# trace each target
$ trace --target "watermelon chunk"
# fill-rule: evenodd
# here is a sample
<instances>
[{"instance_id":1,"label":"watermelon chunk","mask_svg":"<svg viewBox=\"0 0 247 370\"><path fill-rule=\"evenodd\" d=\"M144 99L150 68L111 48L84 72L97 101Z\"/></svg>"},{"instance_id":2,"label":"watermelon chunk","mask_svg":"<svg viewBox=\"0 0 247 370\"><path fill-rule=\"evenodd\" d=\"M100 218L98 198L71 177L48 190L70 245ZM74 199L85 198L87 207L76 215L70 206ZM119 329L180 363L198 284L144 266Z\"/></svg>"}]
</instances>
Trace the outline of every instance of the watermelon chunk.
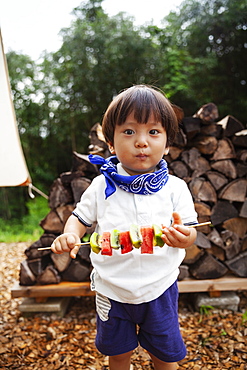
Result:
<instances>
[{"instance_id":1,"label":"watermelon chunk","mask_svg":"<svg viewBox=\"0 0 247 370\"><path fill-rule=\"evenodd\" d=\"M119 240L121 248L121 254L124 254L129 252L133 250L132 241L131 243L130 235L129 231L124 231L126 232L120 232L119 236Z\"/></svg>"},{"instance_id":2,"label":"watermelon chunk","mask_svg":"<svg viewBox=\"0 0 247 370\"><path fill-rule=\"evenodd\" d=\"M111 233L109 232L103 232L101 239L101 254L104 255L112 256L112 250L110 242Z\"/></svg>"},{"instance_id":3,"label":"watermelon chunk","mask_svg":"<svg viewBox=\"0 0 247 370\"><path fill-rule=\"evenodd\" d=\"M150 226L142 226L140 230L141 230L142 237L141 252L143 254L153 254L153 241L154 235L153 228Z\"/></svg>"}]
</instances>

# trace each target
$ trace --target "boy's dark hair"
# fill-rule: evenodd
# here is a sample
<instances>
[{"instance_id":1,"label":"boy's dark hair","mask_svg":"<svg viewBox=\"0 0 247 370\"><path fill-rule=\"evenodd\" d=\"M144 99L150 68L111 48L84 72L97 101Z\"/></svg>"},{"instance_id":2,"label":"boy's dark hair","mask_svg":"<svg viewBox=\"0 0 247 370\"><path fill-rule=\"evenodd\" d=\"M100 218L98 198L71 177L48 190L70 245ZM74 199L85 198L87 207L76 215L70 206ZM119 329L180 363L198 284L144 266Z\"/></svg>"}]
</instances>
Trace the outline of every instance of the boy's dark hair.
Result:
<instances>
[{"instance_id":1,"label":"boy's dark hair","mask_svg":"<svg viewBox=\"0 0 247 370\"><path fill-rule=\"evenodd\" d=\"M161 91L156 88L146 85L135 85L123 91L115 97L109 105L104 115L102 123L102 129L106 142L112 145L114 144L114 136L115 126L123 124L131 113L134 112L134 118L140 123L147 123L150 116L152 113L156 122L160 122L165 129L167 134L167 146L171 145L178 130L178 120L170 102Z\"/></svg>"}]
</instances>

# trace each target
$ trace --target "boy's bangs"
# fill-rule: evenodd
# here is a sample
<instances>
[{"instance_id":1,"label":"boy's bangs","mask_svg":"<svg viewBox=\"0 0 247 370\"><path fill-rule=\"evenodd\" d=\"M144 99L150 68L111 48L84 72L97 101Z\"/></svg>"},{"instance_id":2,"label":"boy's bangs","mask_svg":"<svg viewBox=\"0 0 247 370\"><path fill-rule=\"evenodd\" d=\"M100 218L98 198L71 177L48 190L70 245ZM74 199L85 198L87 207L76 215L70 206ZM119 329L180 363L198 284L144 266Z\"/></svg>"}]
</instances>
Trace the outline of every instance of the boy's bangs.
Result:
<instances>
[{"instance_id":1,"label":"boy's bangs","mask_svg":"<svg viewBox=\"0 0 247 370\"><path fill-rule=\"evenodd\" d=\"M133 112L134 112L134 117L138 123L147 123L152 114L154 119L156 122L162 122L162 112L160 108L160 105L156 98L150 91L146 90L136 90L129 98L122 107L122 111L125 112L125 117L121 116L123 117L122 124L126 120L127 116Z\"/></svg>"},{"instance_id":2,"label":"boy's bangs","mask_svg":"<svg viewBox=\"0 0 247 370\"><path fill-rule=\"evenodd\" d=\"M156 99L148 99L150 100L140 101L139 104L135 107L133 107L134 113L134 118L140 123L147 123L151 115L152 115L155 121L158 122L162 122L162 115L160 111L159 106L157 103Z\"/></svg>"}]
</instances>

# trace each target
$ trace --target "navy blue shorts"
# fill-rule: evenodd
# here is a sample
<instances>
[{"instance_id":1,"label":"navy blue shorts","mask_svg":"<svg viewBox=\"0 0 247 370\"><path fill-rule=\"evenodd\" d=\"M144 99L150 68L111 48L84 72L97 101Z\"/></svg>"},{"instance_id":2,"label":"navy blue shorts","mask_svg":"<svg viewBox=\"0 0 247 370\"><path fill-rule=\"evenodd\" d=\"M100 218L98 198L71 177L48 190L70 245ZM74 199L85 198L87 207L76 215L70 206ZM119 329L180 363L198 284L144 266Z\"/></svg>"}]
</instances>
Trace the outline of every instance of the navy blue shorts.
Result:
<instances>
[{"instance_id":1,"label":"navy blue shorts","mask_svg":"<svg viewBox=\"0 0 247 370\"><path fill-rule=\"evenodd\" d=\"M111 356L122 354L134 350L139 344L145 349L159 359L165 362L176 362L182 360L186 355L186 349L179 329L178 314L178 293L177 282L176 282L158 298L149 302L140 304L131 304L121 303L107 298L97 293L96 298L97 322L97 332L95 344L98 350L104 355Z\"/></svg>"}]
</instances>

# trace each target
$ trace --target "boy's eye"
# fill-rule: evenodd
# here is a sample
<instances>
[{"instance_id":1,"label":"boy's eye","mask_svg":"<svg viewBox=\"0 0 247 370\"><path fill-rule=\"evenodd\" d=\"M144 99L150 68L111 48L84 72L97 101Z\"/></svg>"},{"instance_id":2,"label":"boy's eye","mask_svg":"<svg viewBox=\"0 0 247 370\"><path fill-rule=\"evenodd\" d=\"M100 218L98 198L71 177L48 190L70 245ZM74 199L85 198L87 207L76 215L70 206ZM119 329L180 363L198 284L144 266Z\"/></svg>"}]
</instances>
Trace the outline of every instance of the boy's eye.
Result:
<instances>
[{"instance_id":1,"label":"boy's eye","mask_svg":"<svg viewBox=\"0 0 247 370\"><path fill-rule=\"evenodd\" d=\"M130 129L127 129L123 132L128 135L132 135L134 132L134 131Z\"/></svg>"},{"instance_id":2,"label":"boy's eye","mask_svg":"<svg viewBox=\"0 0 247 370\"><path fill-rule=\"evenodd\" d=\"M154 129L153 129L148 132L152 135L156 135L160 132L158 130Z\"/></svg>"}]
</instances>

